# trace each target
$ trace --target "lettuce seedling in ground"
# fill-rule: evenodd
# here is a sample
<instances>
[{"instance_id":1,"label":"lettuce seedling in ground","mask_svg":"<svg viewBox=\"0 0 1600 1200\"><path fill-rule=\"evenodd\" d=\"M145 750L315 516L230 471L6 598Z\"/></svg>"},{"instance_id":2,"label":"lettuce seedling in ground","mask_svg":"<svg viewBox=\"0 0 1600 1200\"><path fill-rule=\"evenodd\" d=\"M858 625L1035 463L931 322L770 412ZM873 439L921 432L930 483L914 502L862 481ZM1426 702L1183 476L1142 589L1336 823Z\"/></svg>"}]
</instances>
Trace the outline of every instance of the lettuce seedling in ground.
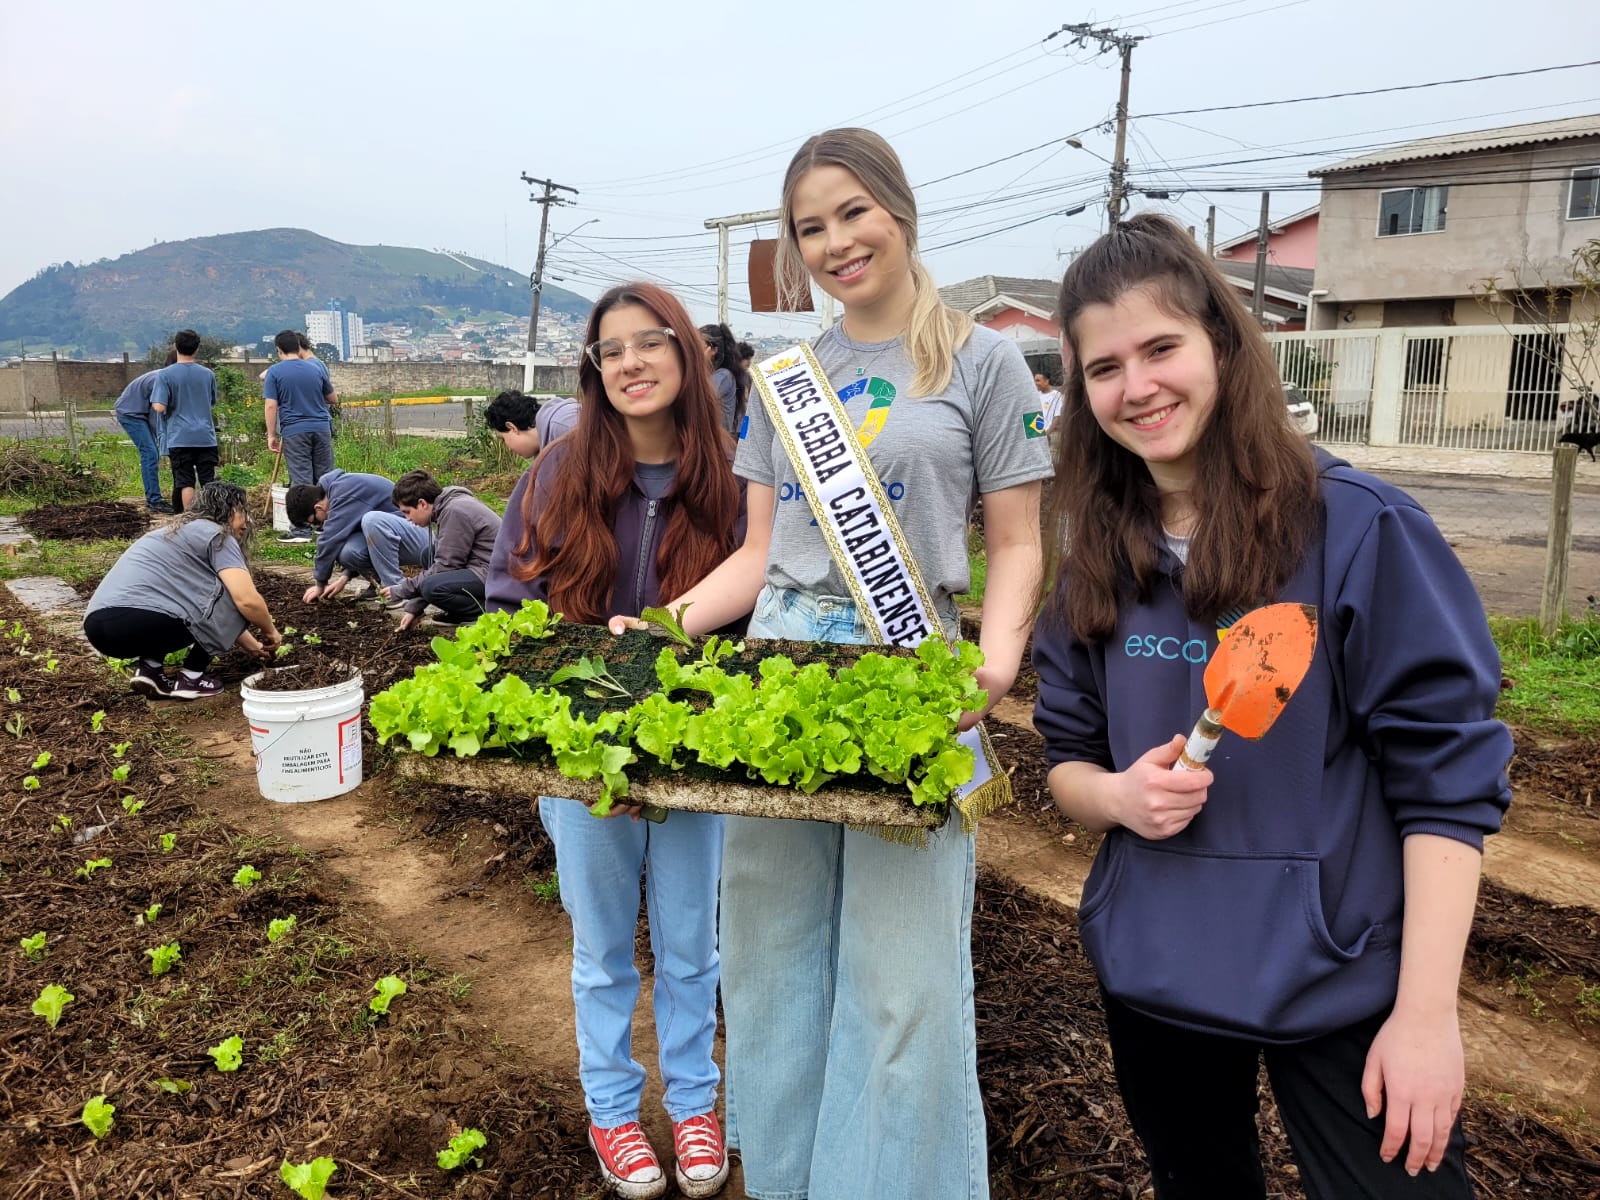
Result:
<instances>
[{"instance_id":1,"label":"lettuce seedling in ground","mask_svg":"<svg viewBox=\"0 0 1600 1200\"><path fill-rule=\"evenodd\" d=\"M103 710L97 710L91 717L91 731L95 733L101 733L106 714Z\"/></svg>"},{"instance_id":2,"label":"lettuce seedling in ground","mask_svg":"<svg viewBox=\"0 0 1600 1200\"><path fill-rule=\"evenodd\" d=\"M297 920L296 916L292 914L285 918L270 920L266 936L270 943L276 943L296 928Z\"/></svg>"},{"instance_id":3,"label":"lettuce seedling in ground","mask_svg":"<svg viewBox=\"0 0 1600 1200\"><path fill-rule=\"evenodd\" d=\"M261 874L253 865L247 864L239 869L233 877L232 881L235 886L244 889L248 889L261 879Z\"/></svg>"},{"instance_id":4,"label":"lettuce seedling in ground","mask_svg":"<svg viewBox=\"0 0 1600 1200\"><path fill-rule=\"evenodd\" d=\"M40 789L41 785L40 780L34 775L25 775L22 781L22 786L25 791L35 791Z\"/></svg>"},{"instance_id":5,"label":"lettuce seedling in ground","mask_svg":"<svg viewBox=\"0 0 1600 1200\"><path fill-rule=\"evenodd\" d=\"M206 1051L214 1060L217 1070L224 1072L238 1071L242 1061L243 1040L240 1036L234 1035Z\"/></svg>"},{"instance_id":6,"label":"lettuce seedling in ground","mask_svg":"<svg viewBox=\"0 0 1600 1200\"><path fill-rule=\"evenodd\" d=\"M469 1127L451 1139L447 1148L438 1152L436 1160L439 1167L444 1170L452 1170L469 1163L474 1166L482 1166L482 1157L476 1153L486 1146L487 1138L481 1131Z\"/></svg>"},{"instance_id":7,"label":"lettuce seedling in ground","mask_svg":"<svg viewBox=\"0 0 1600 1200\"><path fill-rule=\"evenodd\" d=\"M44 987L32 1005L33 1014L44 1018L49 1028L53 1030L57 1027L65 1006L75 1000L75 996L58 985L52 984Z\"/></svg>"},{"instance_id":8,"label":"lettuce seedling in ground","mask_svg":"<svg viewBox=\"0 0 1600 1200\"><path fill-rule=\"evenodd\" d=\"M41 961L49 953L46 949L47 934L41 931L31 936L20 939L21 952L31 961L36 962Z\"/></svg>"},{"instance_id":9,"label":"lettuce seedling in ground","mask_svg":"<svg viewBox=\"0 0 1600 1200\"><path fill-rule=\"evenodd\" d=\"M131 772L132 763L124 763L113 769L112 773L112 777L115 782L120 783L126 782Z\"/></svg>"},{"instance_id":10,"label":"lettuce seedling in ground","mask_svg":"<svg viewBox=\"0 0 1600 1200\"><path fill-rule=\"evenodd\" d=\"M163 906L158 902L154 902L136 918L136 926L153 924L159 915Z\"/></svg>"},{"instance_id":11,"label":"lettuce seedling in ground","mask_svg":"<svg viewBox=\"0 0 1600 1200\"><path fill-rule=\"evenodd\" d=\"M84 866L77 869L75 873L79 878L89 879L97 869L114 865L110 857L86 861Z\"/></svg>"},{"instance_id":12,"label":"lettuce seedling in ground","mask_svg":"<svg viewBox=\"0 0 1600 1200\"><path fill-rule=\"evenodd\" d=\"M177 833L168 832L161 835L161 850L163 854L169 853L175 849L177 841Z\"/></svg>"},{"instance_id":13,"label":"lettuce seedling in ground","mask_svg":"<svg viewBox=\"0 0 1600 1200\"><path fill-rule=\"evenodd\" d=\"M294 1164L285 1159L280 1167L280 1179L304 1200L323 1200L328 1180L338 1168L334 1160L328 1157L319 1157L306 1164Z\"/></svg>"},{"instance_id":14,"label":"lettuce seedling in ground","mask_svg":"<svg viewBox=\"0 0 1600 1200\"><path fill-rule=\"evenodd\" d=\"M387 1015L392 1000L406 993L407 989L405 982L396 976L390 975L381 978L374 983L374 991L379 993L370 1000L368 1006L371 1012L380 1015Z\"/></svg>"},{"instance_id":15,"label":"lettuce seedling in ground","mask_svg":"<svg viewBox=\"0 0 1600 1200\"><path fill-rule=\"evenodd\" d=\"M146 802L138 800L131 794L121 798L121 805L126 813L131 816L136 815L145 807Z\"/></svg>"},{"instance_id":16,"label":"lettuce seedling in ground","mask_svg":"<svg viewBox=\"0 0 1600 1200\"><path fill-rule=\"evenodd\" d=\"M47 750L40 753L33 762L31 768L34 772L42 770L49 765L52 760L52 756L51 752Z\"/></svg>"},{"instance_id":17,"label":"lettuce seedling in ground","mask_svg":"<svg viewBox=\"0 0 1600 1200\"><path fill-rule=\"evenodd\" d=\"M191 1090L193 1085L187 1081L164 1077L153 1080L152 1086L164 1094L181 1095L185 1094Z\"/></svg>"},{"instance_id":18,"label":"lettuce seedling in ground","mask_svg":"<svg viewBox=\"0 0 1600 1200\"><path fill-rule=\"evenodd\" d=\"M181 958L181 947L179 942L173 941L154 948L147 948L143 953L152 959L151 966L151 975L158 976L167 973Z\"/></svg>"},{"instance_id":19,"label":"lettuce seedling in ground","mask_svg":"<svg viewBox=\"0 0 1600 1200\"><path fill-rule=\"evenodd\" d=\"M89 1099L85 1104L81 1114L81 1121L89 1129L96 1139L103 1139L112 1127L115 1107L108 1103L105 1094L100 1094Z\"/></svg>"},{"instance_id":20,"label":"lettuce seedling in ground","mask_svg":"<svg viewBox=\"0 0 1600 1200\"><path fill-rule=\"evenodd\" d=\"M120 761L131 746L131 740L115 744L112 748L113 756Z\"/></svg>"}]
</instances>

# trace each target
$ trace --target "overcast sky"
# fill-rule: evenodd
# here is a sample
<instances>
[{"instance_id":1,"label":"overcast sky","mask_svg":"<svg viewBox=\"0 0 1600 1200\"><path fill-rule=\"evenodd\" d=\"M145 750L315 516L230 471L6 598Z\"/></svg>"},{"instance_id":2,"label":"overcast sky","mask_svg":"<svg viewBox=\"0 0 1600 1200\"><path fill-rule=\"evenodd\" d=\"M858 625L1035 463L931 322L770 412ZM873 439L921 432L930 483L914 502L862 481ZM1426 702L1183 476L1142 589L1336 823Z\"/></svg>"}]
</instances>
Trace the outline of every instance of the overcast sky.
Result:
<instances>
[{"instance_id":1,"label":"overcast sky","mask_svg":"<svg viewBox=\"0 0 1600 1200\"><path fill-rule=\"evenodd\" d=\"M578 188L575 207L552 213L555 233L600 218L552 252L552 272L586 296L646 271L674 283L700 316L714 312L715 244L704 218L775 207L785 162L808 133L837 124L869 124L890 138L919 188L922 245L941 284L987 273L1050 277L1104 226L1105 168L1118 81L1114 60L1047 38L1066 21L1090 20L1149 37L1133 54L1131 113L1148 114L1518 70L1600 58L1600 9L1579 0L1466 0L1424 6L1384 0L1137 0L1096 10L1028 0L760 3L344 2L315 5L62 3L0 5L0 295L52 262L112 258L155 242L277 226L304 227L340 241L452 249L529 270L539 227L521 172ZM1382 142L1600 111L1600 68L1590 68L1360 98L1135 120L1127 152L1137 186L1304 184L1305 170ZM1253 226L1260 200L1251 193L1190 191L1166 208L1202 228L1208 203L1218 205L1218 240ZM1079 131L1084 150L1055 144L940 183L929 182ZM1316 202L1314 191L1280 191L1272 199L1279 217ZM784 326L737 312L748 294L735 285L733 325L767 331ZM1311 156L1216 167L1208 165L1308 151Z\"/></svg>"}]
</instances>

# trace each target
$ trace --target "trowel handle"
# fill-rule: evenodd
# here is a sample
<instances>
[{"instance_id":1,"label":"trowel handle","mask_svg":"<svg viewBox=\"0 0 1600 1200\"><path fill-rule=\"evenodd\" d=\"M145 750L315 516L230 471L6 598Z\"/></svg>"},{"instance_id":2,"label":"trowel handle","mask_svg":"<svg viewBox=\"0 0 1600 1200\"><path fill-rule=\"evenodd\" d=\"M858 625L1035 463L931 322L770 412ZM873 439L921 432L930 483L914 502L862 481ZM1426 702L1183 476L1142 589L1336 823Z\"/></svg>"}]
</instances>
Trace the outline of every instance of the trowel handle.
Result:
<instances>
[{"instance_id":1,"label":"trowel handle","mask_svg":"<svg viewBox=\"0 0 1600 1200\"><path fill-rule=\"evenodd\" d=\"M647 804L640 806L640 815L643 819L658 824L665 821L669 815L667 809L659 806Z\"/></svg>"},{"instance_id":2,"label":"trowel handle","mask_svg":"<svg viewBox=\"0 0 1600 1200\"><path fill-rule=\"evenodd\" d=\"M1170 768L1175 771L1199 771L1205 769L1205 765L1216 747L1223 731L1222 715L1218 710L1208 707L1197 721L1178 760Z\"/></svg>"}]
</instances>

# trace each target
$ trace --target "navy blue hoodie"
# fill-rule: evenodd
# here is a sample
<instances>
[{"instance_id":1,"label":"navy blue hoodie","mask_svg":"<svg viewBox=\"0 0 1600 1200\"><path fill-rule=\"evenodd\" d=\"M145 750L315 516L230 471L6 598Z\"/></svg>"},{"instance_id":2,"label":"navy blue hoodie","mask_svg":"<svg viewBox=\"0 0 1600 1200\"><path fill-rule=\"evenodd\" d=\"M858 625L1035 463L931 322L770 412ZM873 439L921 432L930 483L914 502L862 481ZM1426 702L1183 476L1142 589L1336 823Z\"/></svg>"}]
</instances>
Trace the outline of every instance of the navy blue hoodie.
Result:
<instances>
[{"instance_id":1,"label":"navy blue hoodie","mask_svg":"<svg viewBox=\"0 0 1600 1200\"><path fill-rule=\"evenodd\" d=\"M393 500L394 483L385 477L363 473L349 473L335 467L323 473L319 480L328 500L327 516L318 538L313 567L315 581L320 585L327 585L337 564L339 551L349 538L362 536L361 523L363 517L374 510L401 515Z\"/></svg>"},{"instance_id":2,"label":"navy blue hoodie","mask_svg":"<svg viewBox=\"0 0 1600 1200\"><path fill-rule=\"evenodd\" d=\"M1426 512L1399 490L1318 451L1327 532L1276 600L1314 604L1321 618L1315 659L1304 681L1267 736L1254 743L1225 732L1209 765L1216 777L1205 805L1190 826L1169 840L1149 841L1123 828L1109 832L1084 888L1078 923L1085 948L1110 994L1150 1016L1205 1031L1281 1043L1314 1038L1387 1010L1396 998L1403 913L1402 841L1411 834L1437 834L1481 848L1484 834L1497 831L1510 798L1505 769L1513 750L1508 730L1492 717L1500 681L1499 658L1474 587ZM1155 586L1150 602L1125 606L1111 640L1084 644L1046 613L1036 633L1033 658L1040 680L1035 725L1045 740L1048 762L1088 761L1117 772L1191 726L1206 704L1202 673L1219 640L1216 623L1190 620L1181 601L1181 564L1163 551L1169 582Z\"/></svg>"}]
</instances>

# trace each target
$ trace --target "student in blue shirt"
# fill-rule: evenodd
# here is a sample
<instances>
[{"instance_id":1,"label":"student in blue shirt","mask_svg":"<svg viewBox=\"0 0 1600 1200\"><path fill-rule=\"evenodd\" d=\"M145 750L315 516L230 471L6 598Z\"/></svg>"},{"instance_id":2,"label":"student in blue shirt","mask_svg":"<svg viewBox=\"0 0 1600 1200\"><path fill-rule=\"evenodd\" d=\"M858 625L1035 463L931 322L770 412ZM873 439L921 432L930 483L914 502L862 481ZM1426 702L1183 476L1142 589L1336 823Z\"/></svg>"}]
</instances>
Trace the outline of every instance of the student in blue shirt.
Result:
<instances>
[{"instance_id":1,"label":"student in blue shirt","mask_svg":"<svg viewBox=\"0 0 1600 1200\"><path fill-rule=\"evenodd\" d=\"M169 515L175 511L162 494L159 478L160 445L162 434L160 417L151 411L151 399L157 373L149 370L128 384L115 403L114 415L137 449L140 457L141 480L145 491L148 509L152 514ZM176 352L169 351L165 366L176 362Z\"/></svg>"},{"instance_id":2,"label":"student in blue shirt","mask_svg":"<svg viewBox=\"0 0 1600 1200\"><path fill-rule=\"evenodd\" d=\"M212 411L218 398L214 372L194 360L200 344L200 335L187 328L174 335L176 362L158 372L151 394L151 410L163 418L166 449L173 474L173 507L181 513L192 501L197 487L213 482L219 458L217 437Z\"/></svg>"},{"instance_id":3,"label":"student in blue shirt","mask_svg":"<svg viewBox=\"0 0 1600 1200\"><path fill-rule=\"evenodd\" d=\"M274 339L281 360L266 371L263 384L264 412L268 449L275 452L281 447L288 470L290 485L315 484L334 466L331 417L328 404L334 392L326 368L315 358L301 358L301 335L292 330L283 330ZM293 528L278 540L287 543L308 543L314 535L308 527Z\"/></svg>"}]
</instances>

